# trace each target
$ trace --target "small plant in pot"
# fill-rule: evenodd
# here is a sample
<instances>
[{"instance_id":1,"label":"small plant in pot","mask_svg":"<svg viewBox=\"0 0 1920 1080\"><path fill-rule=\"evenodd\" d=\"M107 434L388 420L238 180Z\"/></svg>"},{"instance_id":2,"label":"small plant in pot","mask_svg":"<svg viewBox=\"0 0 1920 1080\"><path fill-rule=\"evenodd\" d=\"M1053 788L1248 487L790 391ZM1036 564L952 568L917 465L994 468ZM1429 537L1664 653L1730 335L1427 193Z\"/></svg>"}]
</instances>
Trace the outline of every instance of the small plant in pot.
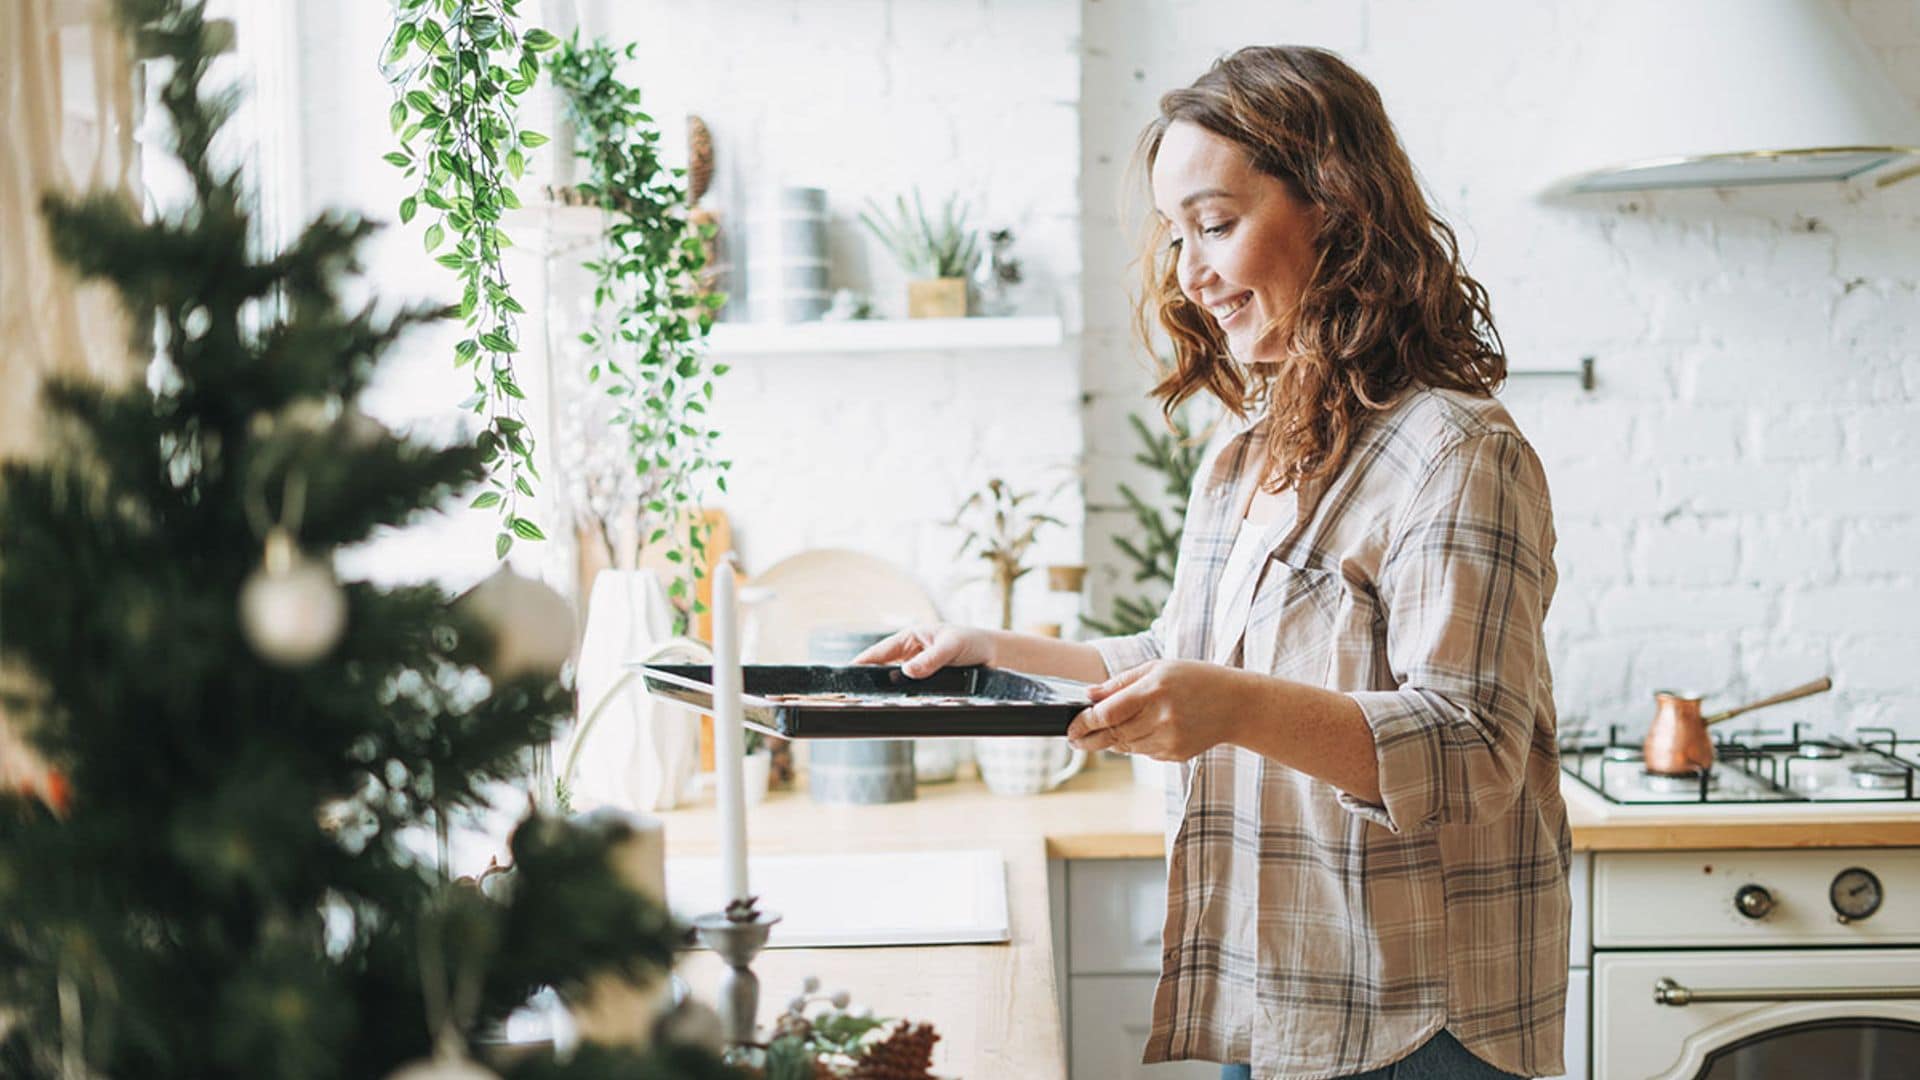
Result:
<instances>
[{"instance_id":1,"label":"small plant in pot","mask_svg":"<svg viewBox=\"0 0 1920 1080\"><path fill-rule=\"evenodd\" d=\"M969 494L948 524L962 531L963 539L956 557L976 555L988 563L1000 604L1000 629L1013 628L1013 595L1016 582L1033 569L1025 560L1043 527L1063 525L1057 517L1031 509L1027 504L1038 497L1037 493L1018 491L1001 478L990 479L985 488Z\"/></svg>"},{"instance_id":2,"label":"small plant in pot","mask_svg":"<svg viewBox=\"0 0 1920 1080\"><path fill-rule=\"evenodd\" d=\"M967 313L967 283L980 258L974 235L965 226L967 207L954 195L947 198L937 221L927 215L917 188L910 208L905 196L896 196L892 213L868 199L868 209L860 214L860 221L891 251L909 277L908 287L909 318L964 317Z\"/></svg>"}]
</instances>

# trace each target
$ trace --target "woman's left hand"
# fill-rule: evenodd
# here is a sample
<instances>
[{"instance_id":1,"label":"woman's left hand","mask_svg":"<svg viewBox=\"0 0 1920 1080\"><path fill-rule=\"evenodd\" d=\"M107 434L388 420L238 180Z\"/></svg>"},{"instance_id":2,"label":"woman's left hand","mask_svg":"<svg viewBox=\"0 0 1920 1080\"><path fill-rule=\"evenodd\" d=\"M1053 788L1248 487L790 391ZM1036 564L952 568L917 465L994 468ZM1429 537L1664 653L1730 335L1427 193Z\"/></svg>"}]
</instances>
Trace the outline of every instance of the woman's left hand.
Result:
<instances>
[{"instance_id":1,"label":"woman's left hand","mask_svg":"<svg viewBox=\"0 0 1920 1080\"><path fill-rule=\"evenodd\" d=\"M1066 734L1075 747L1091 751L1105 749L1144 755L1163 761L1186 761L1229 739L1233 719L1241 713L1233 704L1242 688L1237 677L1245 674L1223 666L1197 661L1160 659L1141 664L1088 689L1092 706L1075 717Z\"/></svg>"}]
</instances>

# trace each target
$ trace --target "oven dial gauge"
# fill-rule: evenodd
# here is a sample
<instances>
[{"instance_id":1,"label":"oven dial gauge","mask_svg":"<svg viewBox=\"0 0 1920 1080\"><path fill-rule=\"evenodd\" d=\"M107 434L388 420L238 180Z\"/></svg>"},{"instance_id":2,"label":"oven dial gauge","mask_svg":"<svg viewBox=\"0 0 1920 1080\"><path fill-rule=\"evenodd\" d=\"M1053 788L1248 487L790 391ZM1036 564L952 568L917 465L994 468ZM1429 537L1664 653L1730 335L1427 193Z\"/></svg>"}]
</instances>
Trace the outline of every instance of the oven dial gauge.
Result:
<instances>
[{"instance_id":1,"label":"oven dial gauge","mask_svg":"<svg viewBox=\"0 0 1920 1080\"><path fill-rule=\"evenodd\" d=\"M1881 882L1871 871L1858 867L1842 870L1835 878L1829 890L1830 901L1840 922L1845 923L1867 918L1879 909L1883 900L1883 890Z\"/></svg>"},{"instance_id":2,"label":"oven dial gauge","mask_svg":"<svg viewBox=\"0 0 1920 1080\"><path fill-rule=\"evenodd\" d=\"M1734 899L1734 906L1739 913L1747 918L1756 920L1764 918L1773 912L1775 905L1775 900L1771 892L1763 886L1755 884L1747 884L1737 890Z\"/></svg>"}]
</instances>

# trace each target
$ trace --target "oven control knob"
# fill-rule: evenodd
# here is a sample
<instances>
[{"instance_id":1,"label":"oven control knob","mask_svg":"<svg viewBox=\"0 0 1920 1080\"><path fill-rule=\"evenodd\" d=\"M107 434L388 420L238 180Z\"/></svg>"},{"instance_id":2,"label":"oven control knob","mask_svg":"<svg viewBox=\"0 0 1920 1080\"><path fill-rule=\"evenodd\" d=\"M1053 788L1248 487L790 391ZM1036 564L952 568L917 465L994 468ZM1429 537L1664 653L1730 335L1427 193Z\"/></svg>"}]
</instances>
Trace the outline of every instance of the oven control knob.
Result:
<instances>
[{"instance_id":1,"label":"oven control knob","mask_svg":"<svg viewBox=\"0 0 1920 1080\"><path fill-rule=\"evenodd\" d=\"M1748 884L1738 889L1734 897L1734 904L1737 911L1747 918L1756 920L1764 918L1774 910L1775 900L1770 891L1762 885Z\"/></svg>"},{"instance_id":2,"label":"oven control knob","mask_svg":"<svg viewBox=\"0 0 1920 1080\"><path fill-rule=\"evenodd\" d=\"M1883 898L1881 881L1871 871L1857 867L1843 870L1835 878L1830 888L1830 901L1840 922L1845 923L1867 918L1880 908Z\"/></svg>"}]
</instances>

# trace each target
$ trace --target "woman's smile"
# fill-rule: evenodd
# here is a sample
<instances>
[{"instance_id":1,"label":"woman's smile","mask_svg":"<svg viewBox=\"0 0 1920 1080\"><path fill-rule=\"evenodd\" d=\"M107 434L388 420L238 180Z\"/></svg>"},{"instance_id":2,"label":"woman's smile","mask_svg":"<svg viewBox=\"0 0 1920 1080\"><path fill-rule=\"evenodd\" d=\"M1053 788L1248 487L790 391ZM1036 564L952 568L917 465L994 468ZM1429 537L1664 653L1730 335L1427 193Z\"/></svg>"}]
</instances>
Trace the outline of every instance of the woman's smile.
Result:
<instances>
[{"instance_id":1,"label":"woman's smile","mask_svg":"<svg viewBox=\"0 0 1920 1080\"><path fill-rule=\"evenodd\" d=\"M1224 302L1209 305L1208 309L1219 324L1223 327L1237 315L1248 306L1253 297L1252 292L1244 292Z\"/></svg>"}]
</instances>

